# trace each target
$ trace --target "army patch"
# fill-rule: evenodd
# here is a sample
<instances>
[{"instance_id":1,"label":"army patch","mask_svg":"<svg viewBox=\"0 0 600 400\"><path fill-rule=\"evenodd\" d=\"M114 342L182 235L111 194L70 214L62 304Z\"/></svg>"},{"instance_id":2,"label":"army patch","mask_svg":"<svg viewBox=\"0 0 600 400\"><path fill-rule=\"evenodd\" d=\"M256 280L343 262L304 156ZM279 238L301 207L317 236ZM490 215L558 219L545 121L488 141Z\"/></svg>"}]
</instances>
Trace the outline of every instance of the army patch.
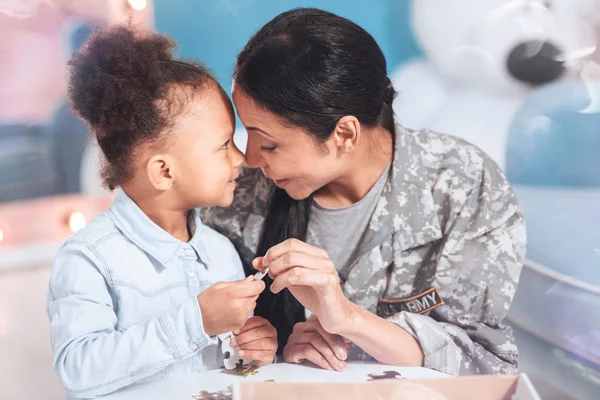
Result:
<instances>
[{"instance_id":1,"label":"army patch","mask_svg":"<svg viewBox=\"0 0 600 400\"><path fill-rule=\"evenodd\" d=\"M378 306L380 313L385 316L389 316L404 311L419 314L423 314L432 310L445 304L444 301L440 295L438 289L434 287L418 295L408 298L395 298L381 299Z\"/></svg>"}]
</instances>

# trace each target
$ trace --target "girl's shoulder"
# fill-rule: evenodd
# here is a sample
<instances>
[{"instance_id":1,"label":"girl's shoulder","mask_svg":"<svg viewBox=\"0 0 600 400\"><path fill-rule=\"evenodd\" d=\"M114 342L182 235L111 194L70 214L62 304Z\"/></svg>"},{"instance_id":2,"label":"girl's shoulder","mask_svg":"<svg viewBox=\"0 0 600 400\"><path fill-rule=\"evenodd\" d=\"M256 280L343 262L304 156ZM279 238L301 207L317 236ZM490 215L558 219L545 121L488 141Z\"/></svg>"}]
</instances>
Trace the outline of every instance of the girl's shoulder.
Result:
<instances>
[{"instance_id":1,"label":"girl's shoulder","mask_svg":"<svg viewBox=\"0 0 600 400\"><path fill-rule=\"evenodd\" d=\"M79 230L70 238L65 241L63 247L70 247L78 245L94 248L100 243L110 239L126 240L106 211L100 214L93 219L85 226Z\"/></svg>"}]
</instances>

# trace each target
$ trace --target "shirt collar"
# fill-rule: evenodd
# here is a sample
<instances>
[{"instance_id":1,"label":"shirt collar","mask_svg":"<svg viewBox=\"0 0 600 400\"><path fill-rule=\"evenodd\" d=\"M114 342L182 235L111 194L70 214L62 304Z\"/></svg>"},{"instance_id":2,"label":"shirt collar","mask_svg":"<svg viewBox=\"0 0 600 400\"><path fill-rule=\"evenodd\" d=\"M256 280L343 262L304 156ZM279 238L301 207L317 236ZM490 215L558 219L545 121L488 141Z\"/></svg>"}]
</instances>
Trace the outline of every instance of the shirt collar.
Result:
<instances>
[{"instance_id":1,"label":"shirt collar","mask_svg":"<svg viewBox=\"0 0 600 400\"><path fill-rule=\"evenodd\" d=\"M415 145L411 143L412 132L397 124L394 145L394 153L392 165L388 179L368 226L363 241L363 246L369 247L389 236L393 235L397 250L401 251L422 245L431 241L438 239L442 236L436 205L426 178L430 173L422 158L422 154L415 151Z\"/></svg>"},{"instance_id":2,"label":"shirt collar","mask_svg":"<svg viewBox=\"0 0 600 400\"><path fill-rule=\"evenodd\" d=\"M208 266L210 262L201 240L202 232L205 228L196 209L190 211L188 218L188 225L193 234L190 242L186 243L174 237L152 221L123 190L119 190L114 199L108 212L115 223L125 236L141 249L163 264L167 264L178 253L189 256L189 247L193 248L197 256Z\"/></svg>"}]
</instances>

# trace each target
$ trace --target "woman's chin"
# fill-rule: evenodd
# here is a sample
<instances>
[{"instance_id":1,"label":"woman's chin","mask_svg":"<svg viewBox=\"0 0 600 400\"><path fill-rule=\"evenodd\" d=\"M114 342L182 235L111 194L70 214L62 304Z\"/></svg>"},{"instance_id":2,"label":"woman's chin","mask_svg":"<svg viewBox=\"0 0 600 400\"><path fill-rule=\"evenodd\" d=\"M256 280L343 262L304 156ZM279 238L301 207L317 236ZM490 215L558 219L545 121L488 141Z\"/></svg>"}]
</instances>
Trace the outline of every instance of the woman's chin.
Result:
<instances>
[{"instance_id":1,"label":"woman's chin","mask_svg":"<svg viewBox=\"0 0 600 400\"><path fill-rule=\"evenodd\" d=\"M311 194L312 193L306 190L294 190L294 188L286 188L285 190L288 195L294 200L299 201L306 200L304 199L308 198Z\"/></svg>"},{"instance_id":2,"label":"woman's chin","mask_svg":"<svg viewBox=\"0 0 600 400\"><path fill-rule=\"evenodd\" d=\"M288 195L293 199L297 201L304 200L309 197L312 193L305 185L300 184L296 181L288 179L282 179L278 180L272 180L276 187L285 190Z\"/></svg>"}]
</instances>

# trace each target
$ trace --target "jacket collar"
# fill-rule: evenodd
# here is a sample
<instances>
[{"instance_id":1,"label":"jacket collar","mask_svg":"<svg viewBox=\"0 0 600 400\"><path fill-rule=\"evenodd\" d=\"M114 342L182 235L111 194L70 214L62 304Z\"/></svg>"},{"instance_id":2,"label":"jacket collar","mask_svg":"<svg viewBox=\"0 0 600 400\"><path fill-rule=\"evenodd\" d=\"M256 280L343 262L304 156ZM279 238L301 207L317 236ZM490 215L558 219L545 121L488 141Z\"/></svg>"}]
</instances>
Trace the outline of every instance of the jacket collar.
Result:
<instances>
[{"instance_id":1,"label":"jacket collar","mask_svg":"<svg viewBox=\"0 0 600 400\"><path fill-rule=\"evenodd\" d=\"M369 278L393 262L395 256L408 249L417 247L438 239L442 236L437 210L427 177L432 173L413 134L401 126L397 124L392 165L387 182L366 230L363 241L356 258L349 266L350 270L344 288L350 294L366 283L365 279ZM391 241L391 248L386 249L382 247ZM368 268L360 266L365 263L369 264Z\"/></svg>"},{"instance_id":2,"label":"jacket collar","mask_svg":"<svg viewBox=\"0 0 600 400\"><path fill-rule=\"evenodd\" d=\"M208 267L210 262L203 246L201 238L203 226L197 210L191 210L188 217L188 225L193 234L190 242L186 243L177 239L153 222L123 190L119 190L114 199L108 212L114 222L122 233L137 246L164 265L187 246L191 246L195 251L197 256L204 260Z\"/></svg>"}]
</instances>

